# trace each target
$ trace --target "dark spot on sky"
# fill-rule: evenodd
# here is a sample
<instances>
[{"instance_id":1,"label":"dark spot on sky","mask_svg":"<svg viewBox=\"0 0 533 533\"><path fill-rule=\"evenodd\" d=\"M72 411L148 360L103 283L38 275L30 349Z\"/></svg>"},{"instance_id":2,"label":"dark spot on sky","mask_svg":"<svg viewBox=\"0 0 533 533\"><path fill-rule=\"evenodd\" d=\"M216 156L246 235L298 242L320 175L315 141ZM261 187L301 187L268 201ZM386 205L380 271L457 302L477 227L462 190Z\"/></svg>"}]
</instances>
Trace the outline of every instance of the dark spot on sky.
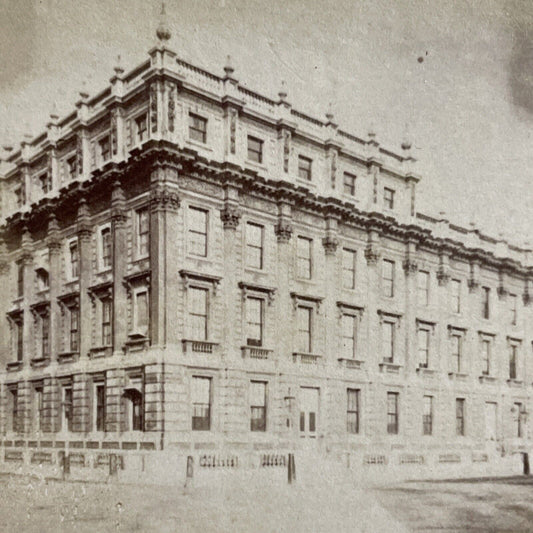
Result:
<instances>
[{"instance_id":1,"label":"dark spot on sky","mask_svg":"<svg viewBox=\"0 0 533 533\"><path fill-rule=\"evenodd\" d=\"M421 63L424 61L424 58L421 56L418 57L418 62Z\"/></svg>"}]
</instances>

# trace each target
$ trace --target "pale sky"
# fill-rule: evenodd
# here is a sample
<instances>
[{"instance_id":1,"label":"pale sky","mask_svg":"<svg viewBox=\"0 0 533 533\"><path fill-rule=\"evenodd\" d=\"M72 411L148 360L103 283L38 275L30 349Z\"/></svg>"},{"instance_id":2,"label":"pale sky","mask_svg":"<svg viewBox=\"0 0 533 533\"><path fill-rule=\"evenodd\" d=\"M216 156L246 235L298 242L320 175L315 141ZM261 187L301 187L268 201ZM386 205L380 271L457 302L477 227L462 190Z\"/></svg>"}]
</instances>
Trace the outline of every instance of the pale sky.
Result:
<instances>
[{"instance_id":1,"label":"pale sky","mask_svg":"<svg viewBox=\"0 0 533 533\"><path fill-rule=\"evenodd\" d=\"M513 242L533 241L532 179L533 171L533 4L530 0L230 0L170 0L166 2L172 37L170 44L180 57L221 75L226 56L230 53L238 81L274 99L284 79L292 106L322 119L331 100L339 127L362 137L374 123L381 143L398 151L407 128L412 138L422 180L419 186L419 210L432 215L444 210L453 222L465 225L472 221L494 237L502 233ZM127 71L146 59L149 48L154 44L160 3L154 0L2 0L0 7L0 140L18 144L26 130L34 135L43 131L54 102L61 117L72 110L84 81L91 95L106 87L118 54Z\"/></svg>"}]
</instances>

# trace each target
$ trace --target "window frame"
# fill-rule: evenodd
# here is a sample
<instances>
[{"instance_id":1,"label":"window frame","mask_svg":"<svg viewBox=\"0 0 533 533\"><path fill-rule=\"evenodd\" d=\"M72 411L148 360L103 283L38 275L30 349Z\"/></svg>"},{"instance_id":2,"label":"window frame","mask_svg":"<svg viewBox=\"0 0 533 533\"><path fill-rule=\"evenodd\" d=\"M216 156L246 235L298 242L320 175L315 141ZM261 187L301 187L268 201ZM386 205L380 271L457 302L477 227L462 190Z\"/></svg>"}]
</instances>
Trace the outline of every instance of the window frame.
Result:
<instances>
[{"instance_id":1,"label":"window frame","mask_svg":"<svg viewBox=\"0 0 533 533\"><path fill-rule=\"evenodd\" d=\"M299 154L298 157L298 165L297 169L298 173L298 179L303 181L310 182L312 181L312 170L313 160L305 155Z\"/></svg>"},{"instance_id":2,"label":"window frame","mask_svg":"<svg viewBox=\"0 0 533 533\"><path fill-rule=\"evenodd\" d=\"M148 206L143 206L135 209L135 226L136 248L136 259L138 260L150 257L150 231L151 227L150 220L150 212ZM143 217L146 217L143 225ZM145 247L147 250L143 251Z\"/></svg>"},{"instance_id":3,"label":"window frame","mask_svg":"<svg viewBox=\"0 0 533 533\"><path fill-rule=\"evenodd\" d=\"M431 279L430 272L425 270L419 270L417 274L417 301L419 306L427 307L430 303L430 281ZM425 280L425 284L422 284L422 280Z\"/></svg>"},{"instance_id":4,"label":"window frame","mask_svg":"<svg viewBox=\"0 0 533 533\"><path fill-rule=\"evenodd\" d=\"M382 295L387 298L394 298L395 292L396 262L393 260L383 258L382 263L382 274L381 278L382 284ZM390 274L390 278L386 276L385 265L387 265L391 268Z\"/></svg>"},{"instance_id":5,"label":"window frame","mask_svg":"<svg viewBox=\"0 0 533 533\"><path fill-rule=\"evenodd\" d=\"M189 111L188 116L188 139L191 141L203 144L207 144L207 136L208 118L205 117L195 112ZM199 120L199 121L205 128L199 128L194 125L195 120Z\"/></svg>"},{"instance_id":6,"label":"window frame","mask_svg":"<svg viewBox=\"0 0 533 533\"><path fill-rule=\"evenodd\" d=\"M431 336L432 332L429 326L423 325L419 323L417 329L417 342L418 364L418 368L422 368L426 369L430 368L430 354ZM421 346L421 335L422 331L424 333L425 341L425 345Z\"/></svg>"},{"instance_id":7,"label":"window frame","mask_svg":"<svg viewBox=\"0 0 533 533\"><path fill-rule=\"evenodd\" d=\"M360 434L360 425L361 403L361 388L352 388L348 387L347 390L347 433L354 435ZM350 401L351 399L356 401Z\"/></svg>"},{"instance_id":8,"label":"window frame","mask_svg":"<svg viewBox=\"0 0 533 533\"><path fill-rule=\"evenodd\" d=\"M423 395L423 421L422 436L433 436L433 428L434 406L434 397L431 395ZM429 405L429 409L425 408ZM426 400L430 400L427 402Z\"/></svg>"},{"instance_id":9,"label":"window frame","mask_svg":"<svg viewBox=\"0 0 533 533\"><path fill-rule=\"evenodd\" d=\"M264 270L264 237L265 229L264 225L251 221L247 221L245 227L245 238L246 260L246 267L258 270ZM260 233L260 244L255 243L251 243L250 232L252 227L258 229ZM259 267L257 264L253 264L249 259L255 255L250 253L250 250L258 251L259 255Z\"/></svg>"},{"instance_id":10,"label":"window frame","mask_svg":"<svg viewBox=\"0 0 533 533\"><path fill-rule=\"evenodd\" d=\"M345 308L341 312L341 333L340 337L341 343L341 350L343 358L353 360L357 360L357 338L359 327L360 314L355 311L350 311ZM350 317L352 329L352 337L345 335L345 329L344 322L346 317ZM351 351L347 345L345 339L350 339Z\"/></svg>"},{"instance_id":11,"label":"window frame","mask_svg":"<svg viewBox=\"0 0 533 533\"><path fill-rule=\"evenodd\" d=\"M80 273L80 258L79 241L78 237L72 237L67 242L67 256L68 268L67 277L70 281L74 281L79 279ZM75 254L73 254L73 250L75 250Z\"/></svg>"},{"instance_id":12,"label":"window frame","mask_svg":"<svg viewBox=\"0 0 533 533\"><path fill-rule=\"evenodd\" d=\"M100 166L112 160L112 155L111 136L109 132L96 139L98 140L96 141L98 148L98 161ZM107 146L107 150L104 151L104 147ZM106 158L105 154L108 154Z\"/></svg>"},{"instance_id":13,"label":"window frame","mask_svg":"<svg viewBox=\"0 0 533 533\"><path fill-rule=\"evenodd\" d=\"M267 432L267 406L268 382L259 380L250 380L250 431L255 432ZM253 405L255 395L252 390L255 385L261 385L263 394L262 405ZM261 413L261 417L254 416L254 413Z\"/></svg>"},{"instance_id":14,"label":"window frame","mask_svg":"<svg viewBox=\"0 0 533 533\"><path fill-rule=\"evenodd\" d=\"M455 408L456 432L456 436L466 436L466 423L465 425L466 414L465 412L466 402L464 398L455 398Z\"/></svg>"},{"instance_id":15,"label":"window frame","mask_svg":"<svg viewBox=\"0 0 533 533\"><path fill-rule=\"evenodd\" d=\"M399 435L399 392L393 391L387 391L387 435ZM393 406L395 408L391 410L391 400L394 399Z\"/></svg>"},{"instance_id":16,"label":"window frame","mask_svg":"<svg viewBox=\"0 0 533 533\"><path fill-rule=\"evenodd\" d=\"M190 396L191 400L191 427L192 431L211 431L212 427L213 392L213 379L211 376L199 375L193 375L191 378L191 392ZM195 395L198 389L193 386L196 380L207 380L209 384L208 387L208 403L195 401L197 399ZM207 414L201 417L195 416L195 405L203 406L203 407L207 406ZM195 419L201 419L200 422L195 423Z\"/></svg>"},{"instance_id":17,"label":"window frame","mask_svg":"<svg viewBox=\"0 0 533 533\"><path fill-rule=\"evenodd\" d=\"M296 273L298 279L307 280L311 280L313 277L313 239L303 235L298 235L296 242ZM306 255L300 255L304 248L301 248L301 244L305 242L306 244Z\"/></svg>"},{"instance_id":18,"label":"window frame","mask_svg":"<svg viewBox=\"0 0 533 533\"><path fill-rule=\"evenodd\" d=\"M462 284L460 279L453 278L451 281L450 285L452 288L450 292L452 304L452 312L455 314L460 314L462 305L461 298L461 292ZM457 293L455 293L455 288L457 288Z\"/></svg>"},{"instance_id":19,"label":"window frame","mask_svg":"<svg viewBox=\"0 0 533 533\"><path fill-rule=\"evenodd\" d=\"M481 289L482 319L486 320L490 320L491 316L491 312L490 297L491 291L489 287L483 286Z\"/></svg>"},{"instance_id":20,"label":"window frame","mask_svg":"<svg viewBox=\"0 0 533 533\"><path fill-rule=\"evenodd\" d=\"M311 303L298 302L296 308L296 325L297 353L313 353L314 342L313 341L314 319L315 308ZM300 329L300 314L302 309L306 309L307 319L307 329ZM301 350L303 343L301 343L302 333L307 334L307 342L305 343L308 349Z\"/></svg>"},{"instance_id":21,"label":"window frame","mask_svg":"<svg viewBox=\"0 0 533 533\"><path fill-rule=\"evenodd\" d=\"M396 190L391 188L392 187L384 187L383 190L383 202L384 208L390 210L394 210L395 206L395 198Z\"/></svg>"},{"instance_id":22,"label":"window frame","mask_svg":"<svg viewBox=\"0 0 533 533\"><path fill-rule=\"evenodd\" d=\"M113 345L113 298L107 294L105 297L101 298L100 303L101 319L100 323L101 329L101 346L105 347L109 347Z\"/></svg>"},{"instance_id":23,"label":"window frame","mask_svg":"<svg viewBox=\"0 0 533 533\"><path fill-rule=\"evenodd\" d=\"M247 160L251 162L259 164L263 164L264 156L264 140L261 139L253 135L247 134ZM252 150L251 143L257 143L257 147Z\"/></svg>"},{"instance_id":24,"label":"window frame","mask_svg":"<svg viewBox=\"0 0 533 533\"><path fill-rule=\"evenodd\" d=\"M207 258L209 254L210 213L210 210L194 205L188 205L187 210L187 250L189 255L202 258ZM205 217L204 232L197 228L193 228L193 215L190 214L194 211L195 212L202 213ZM194 248L199 245L192 239L192 235L197 236L202 236L202 241L204 241L203 248L203 253L197 253Z\"/></svg>"},{"instance_id":25,"label":"window frame","mask_svg":"<svg viewBox=\"0 0 533 533\"><path fill-rule=\"evenodd\" d=\"M148 338L150 331L150 293L148 285L141 285L132 289L132 302L133 306L132 313L132 334L141 335ZM140 294L146 294L147 315L146 332L147 333L143 333L142 329L139 325L139 313L138 298Z\"/></svg>"},{"instance_id":26,"label":"window frame","mask_svg":"<svg viewBox=\"0 0 533 533\"><path fill-rule=\"evenodd\" d=\"M207 341L210 337L210 306L211 290L202 284L192 283L187 287L187 325L188 335L190 335L191 340L203 342ZM201 314L197 312L192 312L191 307L193 304L193 297L190 296L197 291L205 295L205 314ZM196 328L194 325L192 317L203 317L204 324L203 327L204 333L202 338L195 338Z\"/></svg>"},{"instance_id":27,"label":"window frame","mask_svg":"<svg viewBox=\"0 0 533 533\"><path fill-rule=\"evenodd\" d=\"M253 347L262 347L264 344L265 322L265 298L254 293L255 294L247 294L245 301L245 323L246 339L245 337L246 346ZM249 303L251 300L259 302L259 323L250 322L249 309ZM250 332L250 324L259 325L260 339L255 339L248 336Z\"/></svg>"},{"instance_id":28,"label":"window frame","mask_svg":"<svg viewBox=\"0 0 533 533\"><path fill-rule=\"evenodd\" d=\"M93 409L93 431L98 432L106 432L107 393L105 380L95 380L93 383L93 398L94 402ZM102 391L101 395L99 391Z\"/></svg>"},{"instance_id":29,"label":"window frame","mask_svg":"<svg viewBox=\"0 0 533 533\"><path fill-rule=\"evenodd\" d=\"M395 364L396 358L396 334L395 330L397 326L397 322L390 319L384 318L381 322L381 340L382 358L382 362L388 364ZM385 334L386 329L390 329L390 343L386 343ZM389 353L389 349L391 354L385 357L385 353ZM387 344L388 347L385 351L385 345Z\"/></svg>"},{"instance_id":30,"label":"window frame","mask_svg":"<svg viewBox=\"0 0 533 533\"><path fill-rule=\"evenodd\" d=\"M134 117L133 123L135 130L135 144L138 145L142 144L146 139L147 141L149 137L148 112L142 112ZM144 130L139 127L143 121L145 126Z\"/></svg>"},{"instance_id":31,"label":"window frame","mask_svg":"<svg viewBox=\"0 0 533 533\"><path fill-rule=\"evenodd\" d=\"M356 274L357 252L349 248L343 247L342 252L342 285L343 289L354 290L356 287ZM347 268L348 259L351 259L351 268ZM349 283L347 283L347 279L349 279Z\"/></svg>"},{"instance_id":32,"label":"window frame","mask_svg":"<svg viewBox=\"0 0 533 533\"><path fill-rule=\"evenodd\" d=\"M356 196L356 185L357 175L347 172L343 172L343 194L347 196L354 197ZM347 183L347 177L350 181L350 183ZM348 187L348 192L347 190Z\"/></svg>"},{"instance_id":33,"label":"window frame","mask_svg":"<svg viewBox=\"0 0 533 533\"><path fill-rule=\"evenodd\" d=\"M106 271L112 268L113 264L113 238L111 224L107 223L102 225L98 229L98 266L100 272ZM105 242L104 231L108 236L109 242L106 247ZM108 264L106 264L106 259L108 260ZM109 251L109 253L105 252Z\"/></svg>"}]
</instances>

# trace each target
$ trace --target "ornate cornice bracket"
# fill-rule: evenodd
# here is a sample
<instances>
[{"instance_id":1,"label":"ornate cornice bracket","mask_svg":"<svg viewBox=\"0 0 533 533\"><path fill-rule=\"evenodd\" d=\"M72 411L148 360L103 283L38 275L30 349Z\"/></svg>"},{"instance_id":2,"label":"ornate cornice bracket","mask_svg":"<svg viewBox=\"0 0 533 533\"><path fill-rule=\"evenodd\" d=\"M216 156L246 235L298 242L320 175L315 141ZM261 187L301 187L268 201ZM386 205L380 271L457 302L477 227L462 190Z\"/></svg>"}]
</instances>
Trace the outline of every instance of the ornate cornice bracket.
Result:
<instances>
[{"instance_id":1,"label":"ornate cornice bracket","mask_svg":"<svg viewBox=\"0 0 533 533\"><path fill-rule=\"evenodd\" d=\"M220 211L220 217L223 223L223 228L226 229L235 230L238 226L241 216L241 210L237 206L227 205Z\"/></svg>"},{"instance_id":2,"label":"ornate cornice bracket","mask_svg":"<svg viewBox=\"0 0 533 533\"><path fill-rule=\"evenodd\" d=\"M292 223L286 220L282 220L277 223L275 227L275 233L277 237L278 243L288 243L292 237L293 229Z\"/></svg>"},{"instance_id":3,"label":"ornate cornice bracket","mask_svg":"<svg viewBox=\"0 0 533 533\"><path fill-rule=\"evenodd\" d=\"M441 266L437 272L437 278L439 286L443 287L447 286L451 278L449 271Z\"/></svg>"},{"instance_id":4,"label":"ornate cornice bracket","mask_svg":"<svg viewBox=\"0 0 533 533\"><path fill-rule=\"evenodd\" d=\"M418 271L418 263L414 260L410 258L403 260L403 265L402 265L405 272L406 276L415 275Z\"/></svg>"},{"instance_id":5,"label":"ornate cornice bracket","mask_svg":"<svg viewBox=\"0 0 533 533\"><path fill-rule=\"evenodd\" d=\"M324 247L326 255L335 255L337 249L339 244L339 239L334 235L328 235L322 239L322 243Z\"/></svg>"},{"instance_id":6,"label":"ornate cornice bracket","mask_svg":"<svg viewBox=\"0 0 533 533\"><path fill-rule=\"evenodd\" d=\"M157 186L150 191L150 206L153 211L166 210L177 212L180 206L180 198L178 193L165 186Z\"/></svg>"}]
</instances>

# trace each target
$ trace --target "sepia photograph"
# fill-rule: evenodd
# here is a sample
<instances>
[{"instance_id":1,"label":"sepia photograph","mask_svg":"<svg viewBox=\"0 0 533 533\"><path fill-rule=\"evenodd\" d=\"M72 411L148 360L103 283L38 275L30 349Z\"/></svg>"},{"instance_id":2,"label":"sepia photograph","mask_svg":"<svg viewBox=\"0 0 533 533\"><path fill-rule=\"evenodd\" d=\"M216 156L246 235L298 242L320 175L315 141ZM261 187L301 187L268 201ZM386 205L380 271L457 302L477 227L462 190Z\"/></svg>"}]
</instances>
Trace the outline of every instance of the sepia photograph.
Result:
<instances>
[{"instance_id":1,"label":"sepia photograph","mask_svg":"<svg viewBox=\"0 0 533 533\"><path fill-rule=\"evenodd\" d=\"M520 0L88 0L0 0L0 532L45 533L79 532L290 533L533 532L533 527L533 287L533 2Z\"/></svg>"}]
</instances>

